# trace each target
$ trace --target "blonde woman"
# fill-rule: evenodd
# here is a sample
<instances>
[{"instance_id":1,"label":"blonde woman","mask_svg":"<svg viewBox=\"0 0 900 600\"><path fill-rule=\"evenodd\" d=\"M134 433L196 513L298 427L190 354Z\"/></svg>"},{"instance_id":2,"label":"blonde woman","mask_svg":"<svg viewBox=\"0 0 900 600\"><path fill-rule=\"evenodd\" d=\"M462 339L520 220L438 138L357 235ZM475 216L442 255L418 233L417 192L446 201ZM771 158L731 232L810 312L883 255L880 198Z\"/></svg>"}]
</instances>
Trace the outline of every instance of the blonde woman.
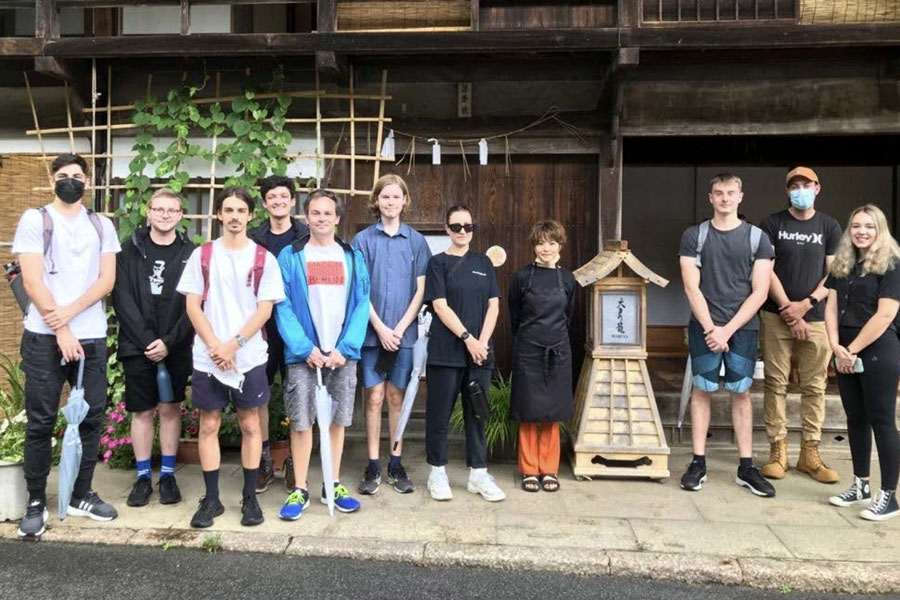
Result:
<instances>
[{"instance_id":1,"label":"blonde woman","mask_svg":"<svg viewBox=\"0 0 900 600\"><path fill-rule=\"evenodd\" d=\"M830 274L825 284L829 291L825 314L828 337L834 353L839 390L846 414L854 474L853 485L842 494L830 498L830 503L837 506L849 506L871 500L869 477L872 433L874 433L881 471L881 491L859 515L865 520L883 521L900 515L896 492L900 467L900 439L895 421L897 388L900 377L900 342L894 322L900 305L900 247L891 235L883 212L876 206L868 204L854 210L840 242Z\"/></svg>"}]
</instances>

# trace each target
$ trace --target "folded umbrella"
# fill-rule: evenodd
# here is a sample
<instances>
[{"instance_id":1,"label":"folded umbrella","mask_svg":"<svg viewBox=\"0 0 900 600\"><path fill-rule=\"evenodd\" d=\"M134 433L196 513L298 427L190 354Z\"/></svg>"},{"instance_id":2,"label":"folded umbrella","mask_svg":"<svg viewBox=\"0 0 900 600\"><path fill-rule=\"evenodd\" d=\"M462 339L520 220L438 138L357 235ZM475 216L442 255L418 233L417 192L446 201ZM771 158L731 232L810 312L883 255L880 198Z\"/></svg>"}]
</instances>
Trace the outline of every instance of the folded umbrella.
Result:
<instances>
[{"instance_id":1,"label":"folded umbrella","mask_svg":"<svg viewBox=\"0 0 900 600\"><path fill-rule=\"evenodd\" d=\"M413 347L413 365L409 381L406 388L403 402L398 420L396 431L393 442L393 450L397 449L409 420L418 390L421 376L425 373L427 359L428 333L420 335Z\"/></svg>"},{"instance_id":2,"label":"folded umbrella","mask_svg":"<svg viewBox=\"0 0 900 600\"><path fill-rule=\"evenodd\" d=\"M686 411L690 399L692 387L692 376L691 359L687 358L681 394L678 417L677 426L680 430L683 424Z\"/></svg>"},{"instance_id":3,"label":"folded umbrella","mask_svg":"<svg viewBox=\"0 0 900 600\"><path fill-rule=\"evenodd\" d=\"M84 397L83 379L84 361L83 356L79 361L77 381L71 392L66 405L62 410L67 426L63 437L59 470L58 516L61 521L66 517L75 482L79 472L83 451L79 430L79 426L87 415L89 407Z\"/></svg>"},{"instance_id":4,"label":"folded umbrella","mask_svg":"<svg viewBox=\"0 0 900 600\"><path fill-rule=\"evenodd\" d=\"M319 426L320 440L320 453L323 481L329 513L332 517L334 513L334 480L330 431L330 427L332 420L332 399L323 383L322 372L321 368L317 368L317 383L315 396L316 418Z\"/></svg>"}]
</instances>

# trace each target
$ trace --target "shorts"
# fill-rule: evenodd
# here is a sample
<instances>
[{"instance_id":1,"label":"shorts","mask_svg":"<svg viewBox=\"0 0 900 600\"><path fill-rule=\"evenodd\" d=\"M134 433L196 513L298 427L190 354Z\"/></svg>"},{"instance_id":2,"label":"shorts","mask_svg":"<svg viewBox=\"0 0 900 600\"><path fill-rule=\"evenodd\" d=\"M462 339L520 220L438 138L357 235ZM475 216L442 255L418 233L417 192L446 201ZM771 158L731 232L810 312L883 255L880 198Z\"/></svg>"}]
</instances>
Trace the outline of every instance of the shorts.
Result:
<instances>
[{"instance_id":1,"label":"shorts","mask_svg":"<svg viewBox=\"0 0 900 600\"><path fill-rule=\"evenodd\" d=\"M744 393L751 387L758 349L758 331L743 329L737 331L728 341L729 352L715 353L709 350L700 324L692 319L688 328L688 342L693 376L692 380L694 387L705 392L712 392L718 389L719 375L723 361L725 367L724 386L727 391L734 393Z\"/></svg>"},{"instance_id":2,"label":"shorts","mask_svg":"<svg viewBox=\"0 0 900 600\"><path fill-rule=\"evenodd\" d=\"M124 399L127 412L143 412L155 409L159 401L159 394L157 384L157 364L141 355L121 359L124 373L125 385ZM168 355L163 361L170 376L174 397L174 403L180 403L184 401L187 382L192 369L192 350L188 348L175 354Z\"/></svg>"},{"instance_id":3,"label":"shorts","mask_svg":"<svg viewBox=\"0 0 900 600\"><path fill-rule=\"evenodd\" d=\"M302 432L310 429L316 418L315 396L317 389L317 372L304 363L287 365L287 381L284 392L285 414L291 420L291 429ZM323 383L332 400L332 423L346 427L352 424L357 378L357 361L348 359L345 365L337 369L322 369Z\"/></svg>"},{"instance_id":4,"label":"shorts","mask_svg":"<svg viewBox=\"0 0 900 600\"><path fill-rule=\"evenodd\" d=\"M192 395L191 399L193 407L202 410L217 410L226 408L230 398L236 409L243 409L256 408L265 404L269 401L269 388L266 373L266 365L262 364L244 373L244 380L241 391L222 383L211 374L194 369L192 375Z\"/></svg>"},{"instance_id":5,"label":"shorts","mask_svg":"<svg viewBox=\"0 0 900 600\"><path fill-rule=\"evenodd\" d=\"M405 389L409 382L412 369L413 353L411 348L401 348L398 352L393 368L390 373L379 372L375 368L382 349L381 347L362 347L361 352L361 357L359 362L363 388L368 389L387 381L399 389Z\"/></svg>"}]
</instances>

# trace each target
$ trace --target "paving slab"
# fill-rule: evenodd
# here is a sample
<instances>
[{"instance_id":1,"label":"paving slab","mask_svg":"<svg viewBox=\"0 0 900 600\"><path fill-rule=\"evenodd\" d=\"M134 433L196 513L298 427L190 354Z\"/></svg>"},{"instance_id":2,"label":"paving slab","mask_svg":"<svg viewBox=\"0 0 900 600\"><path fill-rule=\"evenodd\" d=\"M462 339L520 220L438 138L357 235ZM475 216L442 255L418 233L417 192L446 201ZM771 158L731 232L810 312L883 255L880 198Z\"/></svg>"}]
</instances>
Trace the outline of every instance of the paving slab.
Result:
<instances>
[{"instance_id":1,"label":"paving slab","mask_svg":"<svg viewBox=\"0 0 900 600\"><path fill-rule=\"evenodd\" d=\"M739 562L743 573L742 585L750 587L802 590L806 592L863 594L887 594L900 592L900 569L896 563L841 561L820 561L780 560L761 558L740 558Z\"/></svg>"},{"instance_id":2,"label":"paving slab","mask_svg":"<svg viewBox=\"0 0 900 600\"><path fill-rule=\"evenodd\" d=\"M425 544L416 542L393 541L389 542L370 539L357 539L323 538L311 536L294 536L285 550L286 555L301 556L333 557L421 563L423 559Z\"/></svg>"},{"instance_id":3,"label":"paving slab","mask_svg":"<svg viewBox=\"0 0 900 600\"><path fill-rule=\"evenodd\" d=\"M432 542L425 546L424 560L428 564L443 566L448 565L513 570L530 569L548 571L557 571L585 575L608 575L609 558L605 552L577 547L560 547L554 548L512 545L469 545Z\"/></svg>"},{"instance_id":4,"label":"paving slab","mask_svg":"<svg viewBox=\"0 0 900 600\"><path fill-rule=\"evenodd\" d=\"M628 521L623 519L580 517L571 517L550 521L536 520L530 515L521 515L503 512L499 514L497 520L497 542L502 545L516 545L536 547L576 547L584 549L601 551L607 549L634 550L638 549L637 541Z\"/></svg>"},{"instance_id":5,"label":"paving slab","mask_svg":"<svg viewBox=\"0 0 900 600\"><path fill-rule=\"evenodd\" d=\"M772 525L771 529L791 552L797 558L817 560L841 560L861 562L877 562L890 561L900 563L900 538L895 530L888 530L881 528L862 528L846 527L837 531L824 527L818 527L813 524L804 525ZM760 556L747 553L743 556Z\"/></svg>"},{"instance_id":6,"label":"paving slab","mask_svg":"<svg viewBox=\"0 0 900 600\"><path fill-rule=\"evenodd\" d=\"M742 583L743 575L739 564L735 559L696 554L691 555L667 553L608 551L610 575L684 581L690 583L715 583L729 585L738 585Z\"/></svg>"},{"instance_id":7,"label":"paving slab","mask_svg":"<svg viewBox=\"0 0 900 600\"><path fill-rule=\"evenodd\" d=\"M791 552L767 526L757 524L735 523L719 523L688 521L670 521L629 519L641 550L682 554L706 554L730 557L742 556L791 557Z\"/></svg>"}]
</instances>

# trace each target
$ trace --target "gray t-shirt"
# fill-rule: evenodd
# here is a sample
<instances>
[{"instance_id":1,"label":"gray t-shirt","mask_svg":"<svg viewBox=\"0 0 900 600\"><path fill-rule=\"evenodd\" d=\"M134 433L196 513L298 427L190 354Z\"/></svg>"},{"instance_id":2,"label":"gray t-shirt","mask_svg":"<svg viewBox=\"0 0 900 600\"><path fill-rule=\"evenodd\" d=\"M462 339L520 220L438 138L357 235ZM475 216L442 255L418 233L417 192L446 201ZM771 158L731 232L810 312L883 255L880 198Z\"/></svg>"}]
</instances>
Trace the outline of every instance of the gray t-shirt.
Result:
<instances>
[{"instance_id":1,"label":"gray t-shirt","mask_svg":"<svg viewBox=\"0 0 900 600\"><path fill-rule=\"evenodd\" d=\"M711 224L701 255L702 262L700 288L706 300L712 320L718 326L723 326L733 318L752 291L751 278L754 259L774 259L774 250L766 234L762 234L756 256L751 258L750 224L742 222L739 226L729 231L719 231ZM679 252L680 257L696 257L699 226L695 225L687 229L682 236ZM759 316L755 315L740 329L759 330ZM692 313L691 319L697 321Z\"/></svg>"}]
</instances>

